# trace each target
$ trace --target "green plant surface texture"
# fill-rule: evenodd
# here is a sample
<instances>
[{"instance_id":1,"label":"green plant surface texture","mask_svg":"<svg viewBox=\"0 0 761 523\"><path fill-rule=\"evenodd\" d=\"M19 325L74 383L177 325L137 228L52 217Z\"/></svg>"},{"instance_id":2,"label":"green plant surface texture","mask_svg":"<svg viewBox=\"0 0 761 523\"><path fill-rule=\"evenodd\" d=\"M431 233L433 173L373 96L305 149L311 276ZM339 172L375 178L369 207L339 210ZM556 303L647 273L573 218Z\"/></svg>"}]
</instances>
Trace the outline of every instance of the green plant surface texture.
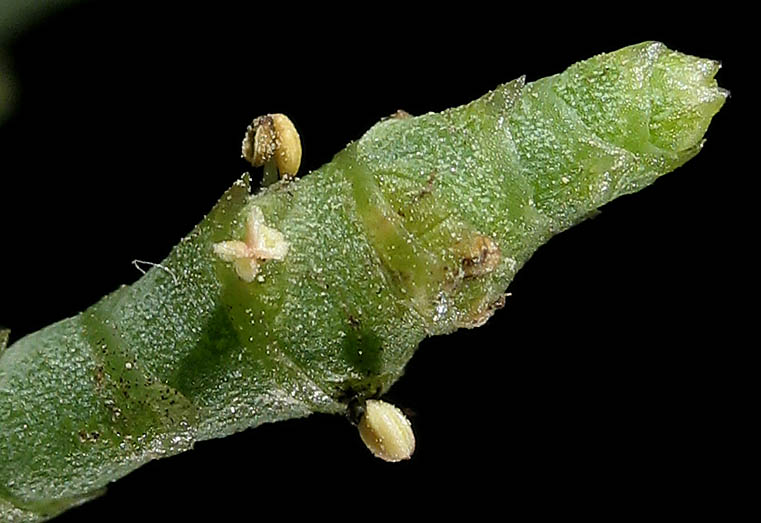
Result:
<instances>
[{"instance_id":1,"label":"green plant surface texture","mask_svg":"<svg viewBox=\"0 0 761 523\"><path fill-rule=\"evenodd\" d=\"M166 258L132 286L123 286L76 317L66 319L23 338L6 348L7 331L0 332L0 520L8 523L42 521L102 493L106 485L151 460L189 450L199 440L220 437L265 423L322 412L346 415L349 402L382 396L401 374L423 338L483 324L503 302L508 283L539 246L616 197L639 190L698 154L711 118L722 107L728 93L716 86L717 62L677 53L656 42L647 42L577 63L561 74L527 84L521 78L501 86L468 105L422 116L382 120L325 166L296 181L276 183L251 195L248 175L232 185L209 214ZM249 284L213 252L214 243L244 238L247 217L254 207L261 209L267 225L281 232L290 246L283 260L265 260L256 278Z\"/></svg>"}]
</instances>

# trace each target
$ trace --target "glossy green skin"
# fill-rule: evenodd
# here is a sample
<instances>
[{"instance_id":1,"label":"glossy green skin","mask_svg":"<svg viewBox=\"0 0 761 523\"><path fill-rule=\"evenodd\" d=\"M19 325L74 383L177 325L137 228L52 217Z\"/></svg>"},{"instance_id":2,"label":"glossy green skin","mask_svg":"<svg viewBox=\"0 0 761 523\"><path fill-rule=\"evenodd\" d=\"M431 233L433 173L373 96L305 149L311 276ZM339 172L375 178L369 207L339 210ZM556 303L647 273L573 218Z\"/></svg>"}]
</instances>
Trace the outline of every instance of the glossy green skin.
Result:
<instances>
[{"instance_id":1,"label":"glossy green skin","mask_svg":"<svg viewBox=\"0 0 761 523\"><path fill-rule=\"evenodd\" d=\"M321 412L345 414L349 400L380 396L397 380L422 338L484 323L497 306L514 274L541 244L619 195L637 191L698 153L706 127L727 96L712 80L719 64L673 52L656 43L645 43L578 63L563 73L524 86L522 78L508 83L469 105L421 117L383 120L322 168L293 183L277 183L251 197L246 177L234 185L195 230L178 244L167 259L132 286L121 288L84 312L19 340L0 356L0 521L40 521L101 493L104 486L150 460L187 450L198 440L219 437L263 423ZM264 262L259 280L247 284L211 252L213 242L243 238L245 218L252 204L262 208L268 225L282 232L291 245L285 260ZM500 247L493 270L468 274L463 249L482 234Z\"/></svg>"}]
</instances>

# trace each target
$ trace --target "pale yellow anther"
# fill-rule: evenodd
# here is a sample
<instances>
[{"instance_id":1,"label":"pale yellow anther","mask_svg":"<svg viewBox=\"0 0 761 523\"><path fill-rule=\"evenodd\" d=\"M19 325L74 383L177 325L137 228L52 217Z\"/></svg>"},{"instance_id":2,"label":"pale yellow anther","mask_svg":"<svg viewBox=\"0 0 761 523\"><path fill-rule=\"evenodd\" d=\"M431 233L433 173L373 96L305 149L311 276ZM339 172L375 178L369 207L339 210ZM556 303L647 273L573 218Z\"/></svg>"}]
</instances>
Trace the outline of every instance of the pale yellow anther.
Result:
<instances>
[{"instance_id":1,"label":"pale yellow anther","mask_svg":"<svg viewBox=\"0 0 761 523\"><path fill-rule=\"evenodd\" d=\"M281 232L265 225L263 212L257 207L252 207L247 219L245 237L244 241L238 240L232 240L220 242L213 245L213 251L222 261L231 262L237 275L243 280L250 283L256 279L261 263L267 260L283 260L288 252L289 244Z\"/></svg>"},{"instance_id":2,"label":"pale yellow anther","mask_svg":"<svg viewBox=\"0 0 761 523\"><path fill-rule=\"evenodd\" d=\"M358 426L361 439L374 455L386 461L393 462L409 459L414 451L415 447L415 439L411 424L402 411L393 405L380 400L367 400L365 413Z\"/></svg>"},{"instance_id":3,"label":"pale yellow anther","mask_svg":"<svg viewBox=\"0 0 761 523\"><path fill-rule=\"evenodd\" d=\"M300 164L302 153L300 138L291 120L285 115L277 113L257 117L247 129L242 146L242 156L255 167L265 166L265 171L276 166L281 178L293 177L298 171Z\"/></svg>"}]
</instances>

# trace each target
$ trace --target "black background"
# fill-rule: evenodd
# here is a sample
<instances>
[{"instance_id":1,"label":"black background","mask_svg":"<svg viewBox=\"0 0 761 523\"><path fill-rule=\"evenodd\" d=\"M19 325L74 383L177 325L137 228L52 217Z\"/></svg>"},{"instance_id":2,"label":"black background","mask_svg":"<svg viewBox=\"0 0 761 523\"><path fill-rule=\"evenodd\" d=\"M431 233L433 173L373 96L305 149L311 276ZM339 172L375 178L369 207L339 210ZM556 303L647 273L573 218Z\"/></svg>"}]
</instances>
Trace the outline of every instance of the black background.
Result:
<instances>
[{"instance_id":1,"label":"black background","mask_svg":"<svg viewBox=\"0 0 761 523\"><path fill-rule=\"evenodd\" d=\"M734 168L744 63L737 51L745 35L730 16L696 11L665 19L659 11L635 14L612 8L528 13L471 5L438 6L423 14L388 5L360 4L342 9L253 6L246 12L172 4L137 6L128 2L87 2L62 10L28 29L10 47L20 85L18 110L0 129L0 323L12 328L13 339L79 312L111 290L140 277L131 260L161 261L247 166L240 158L240 140L251 117L270 112L288 113L300 132L304 150L302 173L315 169L382 117L402 108L415 115L468 102L504 82L526 73L528 81L559 72L575 61L645 40L659 40L680 51L724 61L718 80L734 94L708 130L706 147L694 160L639 193L608 204L599 216L556 237L537 252L511 285L506 306L483 327L425 341L387 398L412 412L418 447L411 461L392 465L372 458L346 419L321 415L261 427L220 440L199 443L192 452L148 464L112 486L106 496L60 516L60 522L102 521L106 518L252 520L275 508L276 514L339 518L396 512L409 501L402 514L466 511L468 515L647 514L665 501L667 513L714 507L738 458L734 446L736 418L730 406L743 385L729 332L718 318L732 302L724 261L734 249L730 236L737 223L727 203L736 198L739 174Z\"/></svg>"}]
</instances>

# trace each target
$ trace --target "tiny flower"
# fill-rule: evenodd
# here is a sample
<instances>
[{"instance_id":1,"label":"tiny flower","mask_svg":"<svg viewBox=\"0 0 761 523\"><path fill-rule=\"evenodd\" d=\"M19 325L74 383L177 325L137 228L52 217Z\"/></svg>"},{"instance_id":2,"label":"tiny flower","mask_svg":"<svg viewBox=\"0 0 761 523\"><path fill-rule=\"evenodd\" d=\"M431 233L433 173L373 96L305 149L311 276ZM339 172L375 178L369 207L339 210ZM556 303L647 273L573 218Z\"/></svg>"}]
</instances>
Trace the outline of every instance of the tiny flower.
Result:
<instances>
[{"instance_id":1,"label":"tiny flower","mask_svg":"<svg viewBox=\"0 0 761 523\"><path fill-rule=\"evenodd\" d=\"M213 251L223 261L232 263L237 275L246 282L252 282L257 276L260 264L267 260L283 260L288 252L289 245L281 232L265 225L263 213L259 207L252 207L247 219L245 236L244 241L236 240L223 241L213 245Z\"/></svg>"}]
</instances>

